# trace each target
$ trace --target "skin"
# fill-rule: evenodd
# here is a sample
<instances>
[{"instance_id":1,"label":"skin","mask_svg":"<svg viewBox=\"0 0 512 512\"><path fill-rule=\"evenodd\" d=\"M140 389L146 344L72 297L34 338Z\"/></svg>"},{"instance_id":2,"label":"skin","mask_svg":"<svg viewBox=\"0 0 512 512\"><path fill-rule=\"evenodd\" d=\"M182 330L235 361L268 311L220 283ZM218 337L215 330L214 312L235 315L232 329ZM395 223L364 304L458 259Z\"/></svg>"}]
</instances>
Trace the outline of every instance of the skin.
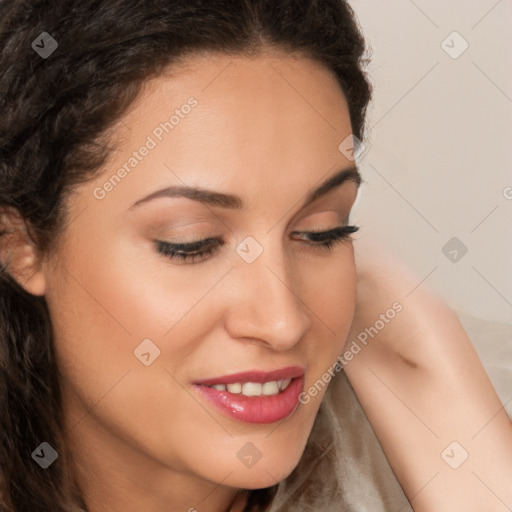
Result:
<instances>
[{"instance_id":1,"label":"skin","mask_svg":"<svg viewBox=\"0 0 512 512\"><path fill-rule=\"evenodd\" d=\"M68 202L68 223L51 256L31 260L30 248L24 263L32 276L21 281L31 293L45 295L55 327L55 345L61 377L68 442L79 469L79 478L90 512L194 510L213 512L227 511L238 489L269 487L286 477L299 462L325 389L279 424L248 424L223 415L191 390L191 381L251 370L267 371L294 365L305 367L305 387L311 386L335 361L347 337L355 307L355 271L353 247L350 239L334 245L331 250L291 237L291 231L323 231L346 224L358 187L350 180L301 209L304 196L337 171L354 165L337 148L352 133L347 106L341 89L329 71L311 60L269 51L252 58L222 55L194 56L172 69L173 74L148 82L143 95L111 132L122 143L94 181L78 187ZM192 95L199 104L102 200L93 195L164 120ZM188 198L158 198L131 208L137 201L162 188L185 184L237 195L247 204L243 211L205 205ZM175 242L199 240L210 236L225 238L227 244L204 261L192 264L173 261L155 251L153 239ZM162 354L149 366L144 366L132 352L147 337L157 345ZM246 263L236 252L237 244L251 235L264 250L253 263ZM261 460L248 469L236 454L249 441L263 454Z\"/></svg>"}]
</instances>

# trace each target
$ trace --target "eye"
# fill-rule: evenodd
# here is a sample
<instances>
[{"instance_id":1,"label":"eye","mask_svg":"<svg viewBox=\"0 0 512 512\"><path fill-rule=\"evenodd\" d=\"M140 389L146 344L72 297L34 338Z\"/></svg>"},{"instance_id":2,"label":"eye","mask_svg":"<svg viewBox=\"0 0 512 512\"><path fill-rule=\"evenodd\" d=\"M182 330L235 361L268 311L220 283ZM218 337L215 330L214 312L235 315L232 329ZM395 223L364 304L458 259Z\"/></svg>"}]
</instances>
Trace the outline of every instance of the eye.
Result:
<instances>
[{"instance_id":1,"label":"eye","mask_svg":"<svg viewBox=\"0 0 512 512\"><path fill-rule=\"evenodd\" d=\"M346 226L339 226L327 231L296 232L291 233L294 235L296 234L304 236L308 242L312 242L313 244L330 250L334 244L342 242L351 239L351 235L359 230L359 227L352 225L348 225Z\"/></svg>"},{"instance_id":2,"label":"eye","mask_svg":"<svg viewBox=\"0 0 512 512\"><path fill-rule=\"evenodd\" d=\"M185 263L197 263L202 261L215 252L220 247L226 243L222 238L207 238L207 239L195 241L190 243L172 243L161 241L155 241L157 252L174 260Z\"/></svg>"},{"instance_id":3,"label":"eye","mask_svg":"<svg viewBox=\"0 0 512 512\"><path fill-rule=\"evenodd\" d=\"M207 259L226 243L222 238L208 238L188 243L174 243L155 240L154 242L157 252L171 259L181 263L199 263ZM350 239L352 234L360 229L356 226L339 226L327 231L292 232L292 235L300 235L299 240L307 241L312 245L330 250L334 244Z\"/></svg>"}]
</instances>

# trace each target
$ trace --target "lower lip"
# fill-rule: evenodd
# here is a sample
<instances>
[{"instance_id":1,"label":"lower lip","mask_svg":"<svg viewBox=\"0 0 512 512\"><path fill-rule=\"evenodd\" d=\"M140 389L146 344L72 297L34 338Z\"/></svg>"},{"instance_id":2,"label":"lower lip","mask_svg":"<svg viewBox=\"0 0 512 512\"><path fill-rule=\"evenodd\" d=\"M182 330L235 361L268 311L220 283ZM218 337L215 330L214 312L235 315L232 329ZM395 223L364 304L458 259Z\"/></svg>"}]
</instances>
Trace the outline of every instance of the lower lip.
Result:
<instances>
[{"instance_id":1,"label":"lower lip","mask_svg":"<svg viewBox=\"0 0 512 512\"><path fill-rule=\"evenodd\" d=\"M299 377L293 378L288 387L282 392L276 395L247 397L240 394L234 394L227 391L220 391L208 386L194 384L193 387L209 402L221 411L231 417L247 423L271 423L279 421L291 415L295 410L299 403L299 397L303 387L303 376Z\"/></svg>"}]
</instances>

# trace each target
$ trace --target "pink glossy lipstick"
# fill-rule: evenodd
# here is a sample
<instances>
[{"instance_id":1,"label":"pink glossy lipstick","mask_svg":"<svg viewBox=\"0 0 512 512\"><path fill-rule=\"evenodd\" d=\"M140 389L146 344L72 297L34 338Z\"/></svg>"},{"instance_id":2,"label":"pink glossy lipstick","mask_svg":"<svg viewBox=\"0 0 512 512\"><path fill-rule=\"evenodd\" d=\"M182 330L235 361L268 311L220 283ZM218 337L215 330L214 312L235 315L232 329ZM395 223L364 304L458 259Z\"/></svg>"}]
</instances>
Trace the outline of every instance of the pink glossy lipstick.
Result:
<instances>
[{"instance_id":1,"label":"pink glossy lipstick","mask_svg":"<svg viewBox=\"0 0 512 512\"><path fill-rule=\"evenodd\" d=\"M230 417L249 423L271 423L279 421L287 417L293 413L299 404L299 396L302 391L304 382L304 369L298 365L268 372L251 371L195 381L192 387L211 404Z\"/></svg>"}]
</instances>

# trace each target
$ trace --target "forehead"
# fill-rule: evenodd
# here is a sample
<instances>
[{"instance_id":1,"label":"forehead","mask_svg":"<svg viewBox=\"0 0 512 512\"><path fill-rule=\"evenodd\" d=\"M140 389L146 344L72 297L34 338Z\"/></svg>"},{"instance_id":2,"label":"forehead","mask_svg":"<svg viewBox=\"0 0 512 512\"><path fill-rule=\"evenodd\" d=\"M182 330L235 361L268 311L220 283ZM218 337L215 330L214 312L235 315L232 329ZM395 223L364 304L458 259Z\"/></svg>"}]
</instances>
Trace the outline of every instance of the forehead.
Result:
<instances>
[{"instance_id":1,"label":"forehead","mask_svg":"<svg viewBox=\"0 0 512 512\"><path fill-rule=\"evenodd\" d=\"M344 95L333 73L321 64L306 57L275 52L250 57L221 54L200 54L181 59L162 75L146 83L140 96L114 128L121 142L118 151L113 152L95 185L102 184L123 167L122 179L108 195L127 204L137 195L174 184L214 188L243 195L287 187L300 196L336 167L342 167L350 163L338 149L339 144L351 133L349 114ZM133 152L145 146L152 147L142 156L133 157Z\"/></svg>"},{"instance_id":2,"label":"forehead","mask_svg":"<svg viewBox=\"0 0 512 512\"><path fill-rule=\"evenodd\" d=\"M271 129L273 124L299 121L303 125L312 123L312 128L336 131L346 120L340 113L348 113L344 95L333 72L324 65L304 56L273 51L251 56L231 55L215 53L202 53L181 58L161 75L145 82L142 93L123 120L123 124L141 123L140 128L150 129L149 123L166 118L190 96L197 98L201 107L195 110L195 121L200 122L200 113L205 114L202 120L206 124L215 120L213 116L218 115L236 125L248 120L255 129L264 127L259 123L267 123L267 129Z\"/></svg>"}]
</instances>

